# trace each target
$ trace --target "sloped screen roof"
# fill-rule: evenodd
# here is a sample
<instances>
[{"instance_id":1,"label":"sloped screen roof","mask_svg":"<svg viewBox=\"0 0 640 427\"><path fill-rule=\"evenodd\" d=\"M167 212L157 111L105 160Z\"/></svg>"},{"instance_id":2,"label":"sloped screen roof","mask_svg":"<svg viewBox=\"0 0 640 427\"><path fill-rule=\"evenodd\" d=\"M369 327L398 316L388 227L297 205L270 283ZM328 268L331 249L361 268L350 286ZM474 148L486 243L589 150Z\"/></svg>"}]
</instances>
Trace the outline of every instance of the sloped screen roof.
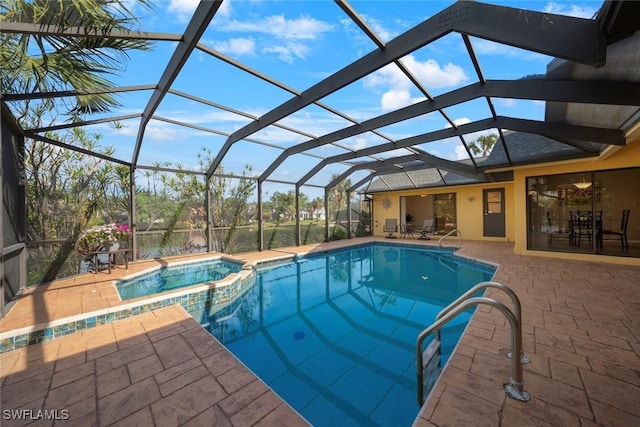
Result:
<instances>
[{"instance_id":1,"label":"sloped screen roof","mask_svg":"<svg viewBox=\"0 0 640 427\"><path fill-rule=\"evenodd\" d=\"M116 148L111 158L135 168L167 162L210 175L219 172L238 176L249 163L257 180L320 187L334 185L337 177L352 180L354 190L377 191L482 182L486 169L596 155L610 145L624 145L624 132L639 120L640 64L638 28L628 17L638 13L638 2L590 3L580 9L540 2L393 2L208 2L189 7L186 2L159 2L153 10L140 10L140 33L106 33L101 36L152 40L153 50L132 54L124 74L112 76L120 107L69 123L69 117L60 116L47 127L24 129L27 136L41 139L47 130L75 126L103 134L104 142ZM66 98L92 92L78 89L57 93L11 93L3 87L3 100L17 117L26 101L46 97L61 106ZM87 36L82 29L8 21L0 27L1 33ZM497 142L492 152L475 154L469 147L480 135L497 134ZM199 166L197 158L203 147L212 153L212 163Z\"/></svg>"}]
</instances>

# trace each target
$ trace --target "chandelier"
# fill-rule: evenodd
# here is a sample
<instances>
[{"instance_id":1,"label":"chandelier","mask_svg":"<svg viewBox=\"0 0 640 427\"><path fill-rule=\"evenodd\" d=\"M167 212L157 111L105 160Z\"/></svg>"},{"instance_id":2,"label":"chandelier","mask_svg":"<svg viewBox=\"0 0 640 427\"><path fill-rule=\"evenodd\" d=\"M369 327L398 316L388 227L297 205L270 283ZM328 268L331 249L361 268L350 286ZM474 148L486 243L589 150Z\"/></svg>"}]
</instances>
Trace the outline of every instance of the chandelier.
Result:
<instances>
[{"instance_id":1,"label":"chandelier","mask_svg":"<svg viewBox=\"0 0 640 427\"><path fill-rule=\"evenodd\" d=\"M573 183L573 186L577 187L577 188L582 190L590 188L592 184L591 182L587 182L583 179L585 178L583 176L582 179L580 182Z\"/></svg>"}]
</instances>

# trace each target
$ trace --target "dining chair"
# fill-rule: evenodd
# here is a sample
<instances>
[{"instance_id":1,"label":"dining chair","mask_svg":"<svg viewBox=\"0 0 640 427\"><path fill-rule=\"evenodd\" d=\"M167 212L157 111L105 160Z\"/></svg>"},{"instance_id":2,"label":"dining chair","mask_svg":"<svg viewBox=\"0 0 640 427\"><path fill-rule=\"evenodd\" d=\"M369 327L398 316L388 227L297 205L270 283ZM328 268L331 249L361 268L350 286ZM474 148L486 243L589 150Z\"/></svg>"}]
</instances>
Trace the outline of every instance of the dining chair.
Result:
<instances>
[{"instance_id":1,"label":"dining chair","mask_svg":"<svg viewBox=\"0 0 640 427\"><path fill-rule=\"evenodd\" d=\"M591 246L593 236L593 217L591 211L572 211L571 222L571 238L573 245L580 247L582 238L586 238Z\"/></svg>"},{"instance_id":2,"label":"dining chair","mask_svg":"<svg viewBox=\"0 0 640 427\"><path fill-rule=\"evenodd\" d=\"M621 222L619 230L607 230L603 229L600 231L601 235L611 235L620 236L621 242L622 250L626 249L627 250L629 249L629 245L627 236L627 232L628 224L630 213L630 209L626 209L622 211L622 215ZM601 248L602 246L602 240L601 242Z\"/></svg>"}]
</instances>

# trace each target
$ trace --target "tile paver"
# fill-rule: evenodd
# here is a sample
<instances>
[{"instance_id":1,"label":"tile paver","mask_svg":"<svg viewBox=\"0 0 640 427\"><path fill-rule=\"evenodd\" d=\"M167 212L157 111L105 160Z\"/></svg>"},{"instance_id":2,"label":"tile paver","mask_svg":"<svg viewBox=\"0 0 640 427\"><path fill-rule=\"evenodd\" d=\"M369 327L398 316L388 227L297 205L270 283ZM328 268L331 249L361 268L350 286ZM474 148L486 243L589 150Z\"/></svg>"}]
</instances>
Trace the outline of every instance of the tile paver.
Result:
<instances>
[{"instance_id":1,"label":"tile paver","mask_svg":"<svg viewBox=\"0 0 640 427\"><path fill-rule=\"evenodd\" d=\"M215 378L211 375L207 375L195 381L159 400L151 406L152 412L157 425L180 425L199 414L228 395Z\"/></svg>"},{"instance_id":2,"label":"tile paver","mask_svg":"<svg viewBox=\"0 0 640 427\"><path fill-rule=\"evenodd\" d=\"M477 310L470 323L469 330L460 341L460 347L465 349L466 360L459 360L446 368L415 425L447 425L450 421L437 414L450 413L452 407L462 410L452 399L446 400L447 392L453 387L465 391L462 401L482 389L485 399L500 405L501 425L571 426L602 425L640 425L640 389L639 385L640 361L638 338L626 324L636 321L628 312L638 306L640 293L630 289L630 283L640 283L640 267L513 255L508 244L487 244L475 242L463 245L460 254L501 264L494 279L509 286L518 294L522 304L524 348L532 363L524 366L524 389L532 394L532 402L524 403L506 398L488 378L493 374L503 382L508 380L509 365L505 361L503 374L492 355L496 353L505 354L504 339L495 338L507 336L509 328L487 315L493 310ZM495 331L491 338L478 330L477 324L484 326L495 324ZM478 374L477 379L461 374L461 369ZM490 252L483 249L491 246Z\"/></svg>"},{"instance_id":3,"label":"tile paver","mask_svg":"<svg viewBox=\"0 0 640 427\"><path fill-rule=\"evenodd\" d=\"M511 287L522 301L524 351L533 361L524 367L524 388L534 397L529 404L506 398L501 385L509 379L510 361L505 357L511 337L504 316L488 306L479 308L414 425L418 426L473 425L565 426L640 425L640 294L636 288L640 280L640 267L514 255L512 243L464 242L459 254L501 265L493 279ZM303 420L245 368L179 307L168 307L0 355L0 368L3 408L43 408L50 404L66 405L76 421L123 425L306 425ZM117 267L111 276L105 273L79 276L28 290L0 322L2 332L122 304L111 280L159 264L154 260L131 264L128 271ZM280 258L348 245L354 242L332 242L235 256L247 262ZM491 289L487 294L509 304L509 299ZM383 239L358 239L362 242Z\"/></svg>"},{"instance_id":4,"label":"tile paver","mask_svg":"<svg viewBox=\"0 0 640 427\"><path fill-rule=\"evenodd\" d=\"M245 397L256 396L257 383L261 392L257 397L272 403L272 407L259 404L254 414L258 422L280 407L283 418L290 421L285 425L309 425L302 418L245 368L243 364L229 353L179 306L170 306L131 318L116 321L51 341L26 347L0 356L0 363L3 367L0 403L3 409L67 409L69 413L68 425L135 426L198 424L206 419L216 419L216 425L232 425L232 418L246 419L256 401ZM222 384L191 348L182 333L202 344L207 338L210 345L219 347L216 352L207 352L205 358L219 353L225 354L224 362L225 372L237 374L225 377ZM51 346L66 348L66 356L45 361L43 357ZM128 334L119 341L114 329L138 330L138 335ZM2 426L24 425L20 420L2 420ZM102 354L95 353L97 342L111 349ZM117 343L136 339L136 345L119 348ZM235 405L227 404L228 413L217 405L225 400ZM86 357L91 350L95 358ZM153 341L151 335L162 340ZM55 370L59 366L67 368ZM31 425L41 425L41 421Z\"/></svg>"},{"instance_id":5,"label":"tile paver","mask_svg":"<svg viewBox=\"0 0 640 427\"><path fill-rule=\"evenodd\" d=\"M159 400L161 396L153 378L147 378L147 379L120 390L104 397L98 400L98 408L99 412L98 421L99 425L108 425L135 413Z\"/></svg>"}]
</instances>

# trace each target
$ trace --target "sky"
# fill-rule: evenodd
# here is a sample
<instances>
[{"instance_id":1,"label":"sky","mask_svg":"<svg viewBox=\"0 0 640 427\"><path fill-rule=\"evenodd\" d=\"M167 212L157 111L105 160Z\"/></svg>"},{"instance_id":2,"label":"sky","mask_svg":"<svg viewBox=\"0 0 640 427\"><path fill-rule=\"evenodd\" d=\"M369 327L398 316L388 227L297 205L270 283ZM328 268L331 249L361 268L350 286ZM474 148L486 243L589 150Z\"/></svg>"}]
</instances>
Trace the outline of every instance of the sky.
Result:
<instances>
[{"instance_id":1,"label":"sky","mask_svg":"<svg viewBox=\"0 0 640 427\"><path fill-rule=\"evenodd\" d=\"M296 93L303 91L375 49L375 45L333 1L225 0L201 39L202 44L254 70ZM250 122L252 118L189 100L173 94L167 94L146 129L138 163L151 166L157 162L198 170L198 152L206 146L215 156L229 134ZM235 67L201 50L195 50L171 87L229 109L258 117L293 97L293 93L242 72ZM249 164L254 175L260 175L283 150L273 146L284 148L349 126L353 123L316 105L311 105L279 121L280 127L270 126L251 136L251 141L236 142L222 161L225 173L240 174ZM323 104L340 111L356 121L366 120L425 99L423 95L393 63L320 100ZM401 59L432 97L479 81L460 35L453 32ZM340 146L326 145L288 158L268 177L273 180L295 182L324 158L422 133L443 129L450 126L444 116L436 112L379 129L382 136L368 132L339 142ZM353 1L349 3L385 44L450 5L451 1ZM485 79L515 79L544 73L551 57L471 37ZM181 35L198 4L197 0L161 0L149 11L134 3L132 8L140 18L139 30ZM132 53L124 73L110 78L118 86L155 84L163 73L176 47L176 42L154 42L152 51ZM140 119L122 120L120 127L107 124L88 126L87 130L102 134L102 144L115 146L115 157L131 162ZM603 2L588 1L492 1L488 3L591 19ZM493 99L497 115L544 120L544 102L509 99ZM484 98L447 108L445 113L458 125L492 116ZM104 117L141 113L149 101L152 91L137 91L118 95L120 106ZM458 138L420 145L425 151L452 161L469 157ZM335 164L327 167L308 181L314 185L325 185L333 174L343 173L349 165ZM272 191L289 191L293 185L265 184ZM404 149L379 154L375 159L410 153ZM354 183L369 174L362 170L350 177ZM193 127L177 126L170 121L186 122ZM467 143L475 140L479 134L465 136ZM282 127L296 128L304 134L290 132ZM303 192L314 195L320 191L309 188ZM354 161L373 161L372 157L361 157ZM210 129L220 134L204 131L200 128Z\"/></svg>"}]
</instances>

